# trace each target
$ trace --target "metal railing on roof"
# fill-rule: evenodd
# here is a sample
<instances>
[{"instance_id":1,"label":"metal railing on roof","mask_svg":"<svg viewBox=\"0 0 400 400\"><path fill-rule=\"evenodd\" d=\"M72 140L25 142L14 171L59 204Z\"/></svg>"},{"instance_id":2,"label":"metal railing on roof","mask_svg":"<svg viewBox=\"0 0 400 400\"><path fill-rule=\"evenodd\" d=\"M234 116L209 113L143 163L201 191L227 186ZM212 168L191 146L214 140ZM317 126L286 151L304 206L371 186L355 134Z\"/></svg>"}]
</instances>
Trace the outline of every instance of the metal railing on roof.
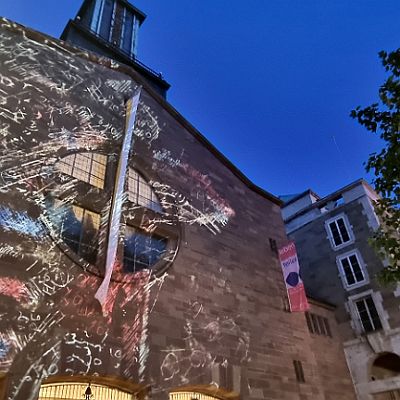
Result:
<instances>
[{"instance_id":1,"label":"metal railing on roof","mask_svg":"<svg viewBox=\"0 0 400 400\"><path fill-rule=\"evenodd\" d=\"M74 21L81 29L94 36L103 44L111 48L125 57L145 70L149 73L160 79L164 80L162 73L156 71L152 69L142 62L135 57L135 55L131 54L120 48L120 47L105 39L96 32L81 23L79 19Z\"/></svg>"}]
</instances>

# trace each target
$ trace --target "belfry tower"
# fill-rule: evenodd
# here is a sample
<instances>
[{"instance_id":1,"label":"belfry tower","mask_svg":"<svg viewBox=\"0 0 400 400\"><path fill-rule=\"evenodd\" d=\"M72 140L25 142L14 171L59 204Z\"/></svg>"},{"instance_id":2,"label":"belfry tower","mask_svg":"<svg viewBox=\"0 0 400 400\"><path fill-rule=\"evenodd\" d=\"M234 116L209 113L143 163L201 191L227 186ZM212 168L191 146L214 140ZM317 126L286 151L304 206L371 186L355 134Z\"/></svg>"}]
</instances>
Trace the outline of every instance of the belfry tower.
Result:
<instances>
[{"instance_id":1,"label":"belfry tower","mask_svg":"<svg viewBox=\"0 0 400 400\"><path fill-rule=\"evenodd\" d=\"M144 13L125 0L84 0L84 1L75 18L69 21L61 35L61 39L69 42L74 45L110 58L134 68L156 91L164 97L166 97L166 93L170 86L163 78L161 74L154 71L142 63L137 58L138 36L139 29L146 17Z\"/></svg>"}]
</instances>

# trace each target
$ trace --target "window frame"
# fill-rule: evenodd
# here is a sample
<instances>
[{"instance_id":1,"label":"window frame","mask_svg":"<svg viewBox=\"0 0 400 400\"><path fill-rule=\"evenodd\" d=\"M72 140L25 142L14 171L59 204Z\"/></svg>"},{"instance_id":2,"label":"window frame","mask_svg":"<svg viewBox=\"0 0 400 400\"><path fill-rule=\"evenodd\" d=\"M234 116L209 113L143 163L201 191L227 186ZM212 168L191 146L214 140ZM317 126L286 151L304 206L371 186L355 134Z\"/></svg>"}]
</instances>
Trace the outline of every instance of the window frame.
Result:
<instances>
[{"instance_id":1,"label":"window frame","mask_svg":"<svg viewBox=\"0 0 400 400\"><path fill-rule=\"evenodd\" d=\"M104 190L106 185L107 170L108 166L109 157L104 154L96 152L88 152L77 152L69 154L58 159L55 165L58 172L68 176L72 178L96 188L100 190ZM77 163L77 157L82 156L86 156L91 154L91 157L86 157L89 161L89 166L88 170L85 170L79 166L79 159ZM93 173L94 169L94 164L98 164L99 166L104 167L104 172L103 176L99 176ZM104 157L104 164L96 160L95 161L95 156L99 156ZM71 168L71 173L65 171L62 168L63 165ZM64 161L66 159L72 158L73 156L73 160L71 164ZM97 179L102 185L100 186L94 183ZM81 177L87 173L87 180ZM79 176L76 172L74 176L74 171L79 172L81 176Z\"/></svg>"},{"instance_id":2,"label":"window frame","mask_svg":"<svg viewBox=\"0 0 400 400\"><path fill-rule=\"evenodd\" d=\"M164 255L168 253L169 243L169 238L165 236L160 235L157 231L153 232L147 232L139 227L132 224L124 224L123 234L123 243L122 247L121 256L122 269L125 274L133 274L141 271L146 269L153 272L157 270L156 265L163 260ZM141 268L137 270L135 269L132 271L128 271L125 264L125 259L131 258L125 255L125 251L127 234L128 230L131 230L144 236L146 236L147 241L153 239L160 240L165 242L165 248L157 259L153 264L146 267ZM139 261L136 263L141 264ZM134 264L136 264L134 260Z\"/></svg>"},{"instance_id":3,"label":"window frame","mask_svg":"<svg viewBox=\"0 0 400 400\"><path fill-rule=\"evenodd\" d=\"M334 216L335 217L330 218L325 221L325 227L331 246L333 250L339 250L351 244L355 241L354 235L352 230L352 226L349 221L347 216L344 212L339 214ZM338 245L335 244L334 237L333 233L330 226L331 223L335 222L337 226L341 238L342 240L342 234L336 222L341 219L342 219L346 230L349 237L349 240Z\"/></svg>"},{"instance_id":4,"label":"window frame","mask_svg":"<svg viewBox=\"0 0 400 400\"><path fill-rule=\"evenodd\" d=\"M384 309L382 303L382 298L379 292L375 292L371 289L355 295L349 296L348 301L348 305L349 309L352 319L353 324L353 328L358 335L367 334L373 334L382 330L386 332L390 330L390 327L388 323L388 314ZM369 297L371 297L378 315L382 328L378 330L375 330L370 332L366 332L362 324L358 309L356 305L356 302Z\"/></svg>"},{"instance_id":5,"label":"window frame","mask_svg":"<svg viewBox=\"0 0 400 400\"><path fill-rule=\"evenodd\" d=\"M163 208L161 202L154 189L146 178L139 172L135 168L128 166L126 185L127 200L134 205L154 212L159 214L163 214ZM150 198L143 195L143 190L141 193L141 188L145 187L150 193ZM135 182L136 188L136 193L131 189L130 185L131 181ZM141 199L147 200L150 204L150 206L139 202ZM131 171L137 175L137 179L135 178L131 178ZM136 200L131 199L135 193Z\"/></svg>"},{"instance_id":6,"label":"window frame","mask_svg":"<svg viewBox=\"0 0 400 400\"><path fill-rule=\"evenodd\" d=\"M370 294L369 296L363 297L354 301L355 306L357 311L359 320L362 328L365 333L370 333L378 331L382 329L383 328L377 308L373 298ZM374 329L370 330L367 330L362 319L358 305L358 304L362 302L363 303L368 315L368 321L371 326ZM372 315L372 311L369 306L367 302L367 299L371 299L372 302L374 307L375 307L375 311L378 317L379 323L380 326L378 327Z\"/></svg>"},{"instance_id":7,"label":"window frame","mask_svg":"<svg viewBox=\"0 0 400 400\"><path fill-rule=\"evenodd\" d=\"M347 290L351 290L367 285L370 281L367 266L364 261L360 253L356 248L352 250L341 254L336 257L336 262L341 280L344 288ZM350 256L355 256L360 269L363 276L363 280L357 281L353 284L349 284L347 278L342 262L342 260L347 259L353 276L356 280L356 275L354 271L353 265L350 260Z\"/></svg>"}]
</instances>

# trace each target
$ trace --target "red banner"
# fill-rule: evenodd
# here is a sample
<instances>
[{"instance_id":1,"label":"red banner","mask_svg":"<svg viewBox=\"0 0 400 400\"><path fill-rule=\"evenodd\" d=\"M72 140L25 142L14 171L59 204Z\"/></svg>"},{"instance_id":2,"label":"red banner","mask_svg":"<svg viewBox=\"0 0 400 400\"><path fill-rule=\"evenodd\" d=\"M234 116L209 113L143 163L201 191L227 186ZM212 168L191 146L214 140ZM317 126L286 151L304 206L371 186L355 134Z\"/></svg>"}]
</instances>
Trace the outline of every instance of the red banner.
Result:
<instances>
[{"instance_id":1,"label":"red banner","mask_svg":"<svg viewBox=\"0 0 400 400\"><path fill-rule=\"evenodd\" d=\"M303 283L299 274L300 270L297 254L294 242L289 242L288 244L279 250L279 257L281 264L290 305L290 312L300 312L308 310L309 306L306 295Z\"/></svg>"}]
</instances>

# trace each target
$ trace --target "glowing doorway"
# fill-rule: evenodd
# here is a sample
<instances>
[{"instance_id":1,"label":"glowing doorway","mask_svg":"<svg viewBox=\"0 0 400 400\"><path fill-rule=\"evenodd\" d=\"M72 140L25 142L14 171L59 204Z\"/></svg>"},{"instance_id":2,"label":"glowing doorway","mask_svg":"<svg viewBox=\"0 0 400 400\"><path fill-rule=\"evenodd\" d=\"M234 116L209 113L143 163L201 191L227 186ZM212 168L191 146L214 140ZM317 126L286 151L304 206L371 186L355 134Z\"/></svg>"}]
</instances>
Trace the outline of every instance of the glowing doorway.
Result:
<instances>
[{"instance_id":1,"label":"glowing doorway","mask_svg":"<svg viewBox=\"0 0 400 400\"><path fill-rule=\"evenodd\" d=\"M85 399L85 392L88 386L87 383L70 382L66 383L60 383L42 384L39 394L38 400L80 400ZM135 395L115 388L91 383L92 400L137 400Z\"/></svg>"}]
</instances>

